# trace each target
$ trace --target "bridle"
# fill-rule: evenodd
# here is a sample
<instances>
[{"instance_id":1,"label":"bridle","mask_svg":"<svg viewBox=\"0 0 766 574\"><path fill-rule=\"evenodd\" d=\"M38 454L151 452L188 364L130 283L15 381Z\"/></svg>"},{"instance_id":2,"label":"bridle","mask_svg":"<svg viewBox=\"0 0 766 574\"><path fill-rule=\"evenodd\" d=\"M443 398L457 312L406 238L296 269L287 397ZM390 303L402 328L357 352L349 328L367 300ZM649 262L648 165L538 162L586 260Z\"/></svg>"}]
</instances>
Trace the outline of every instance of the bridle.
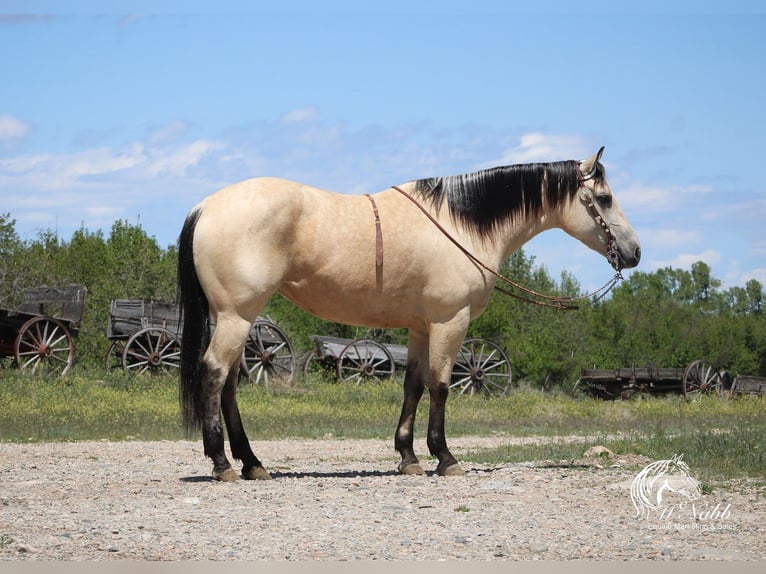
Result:
<instances>
[{"instance_id":1,"label":"bridle","mask_svg":"<svg viewBox=\"0 0 766 574\"><path fill-rule=\"evenodd\" d=\"M616 238L595 205L593 198L593 190L584 185L586 181L593 179L596 173L596 169L585 175L582 174L579 161L573 161L575 166L578 182L578 191L580 198L584 201L589 212L594 219L602 228L607 238L605 257L610 264L619 274L622 268L617 247Z\"/></svg>"},{"instance_id":2,"label":"bridle","mask_svg":"<svg viewBox=\"0 0 766 574\"><path fill-rule=\"evenodd\" d=\"M564 311L580 309L576 302L592 298L594 302L602 298L622 279L621 268L615 237L594 203L592 195L594 191L585 186L584 182L593 179L596 173L595 168L591 173L583 175L580 168L580 162L573 160L575 166L578 182L578 191L592 217L602 228L607 237L606 254L607 260L616 271L615 275L603 286L587 294L576 297L547 295L535 291L508 278L486 265L463 246L449 233L427 209L412 196L396 185L391 187L408 199L423 212L441 233L449 240L473 263L491 274L504 283L526 294L522 295L496 284L494 288L503 293L516 299L539 306L552 308Z\"/></svg>"}]
</instances>

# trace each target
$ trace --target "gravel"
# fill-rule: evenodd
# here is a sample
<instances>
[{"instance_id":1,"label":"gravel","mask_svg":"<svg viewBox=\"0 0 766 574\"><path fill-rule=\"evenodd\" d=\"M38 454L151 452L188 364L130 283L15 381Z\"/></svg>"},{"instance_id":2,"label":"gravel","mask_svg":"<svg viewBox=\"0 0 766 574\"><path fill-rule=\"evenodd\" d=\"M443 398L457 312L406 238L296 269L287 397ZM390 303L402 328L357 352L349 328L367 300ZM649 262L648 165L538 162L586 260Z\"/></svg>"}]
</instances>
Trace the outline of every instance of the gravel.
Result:
<instances>
[{"instance_id":1,"label":"gravel","mask_svg":"<svg viewBox=\"0 0 766 574\"><path fill-rule=\"evenodd\" d=\"M642 467L641 460L597 457L568 463L504 464L496 466L463 463L467 476L444 478L433 475L434 459L422 458L428 476L401 476L395 472L398 457L389 440L321 440L253 441L253 448L275 480L215 483L210 477L210 463L203 455L201 442L86 442L30 444L0 443L0 560L508 560L762 560L766 559L766 499L762 484L741 480L719 484L689 507L677 506L673 516L639 520L630 499L630 483ZM450 446L457 458L468 450L520 440L507 437L467 437L451 439ZM422 454L426 445L416 444Z\"/></svg>"}]
</instances>

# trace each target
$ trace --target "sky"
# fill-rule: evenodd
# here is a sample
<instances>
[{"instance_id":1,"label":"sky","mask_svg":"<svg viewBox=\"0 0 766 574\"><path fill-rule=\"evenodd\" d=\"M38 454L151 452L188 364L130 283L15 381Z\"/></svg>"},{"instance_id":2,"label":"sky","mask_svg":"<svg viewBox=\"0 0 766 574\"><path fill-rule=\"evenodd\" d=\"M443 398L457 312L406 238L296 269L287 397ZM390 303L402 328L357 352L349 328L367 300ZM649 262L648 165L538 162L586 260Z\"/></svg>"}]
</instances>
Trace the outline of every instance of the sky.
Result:
<instances>
[{"instance_id":1,"label":"sky","mask_svg":"<svg viewBox=\"0 0 766 574\"><path fill-rule=\"evenodd\" d=\"M756 1L681 1L603 2L475 0L465 1L308 2L78 1L0 1L0 212L11 216L22 239L32 240L50 230L67 241L78 228L108 233L116 219L139 225L163 247L174 245L186 214L200 199L229 184L256 176L277 176L348 194L372 193L413 179L470 172L499 165L586 158L605 145L603 161L613 192L642 242L641 272L668 267L687 269L703 260L726 289L756 279L766 286L766 181L760 171L766 161L766 4ZM604 258L558 230L542 233L523 247L556 280L565 269L587 290L601 286L613 275Z\"/></svg>"}]
</instances>

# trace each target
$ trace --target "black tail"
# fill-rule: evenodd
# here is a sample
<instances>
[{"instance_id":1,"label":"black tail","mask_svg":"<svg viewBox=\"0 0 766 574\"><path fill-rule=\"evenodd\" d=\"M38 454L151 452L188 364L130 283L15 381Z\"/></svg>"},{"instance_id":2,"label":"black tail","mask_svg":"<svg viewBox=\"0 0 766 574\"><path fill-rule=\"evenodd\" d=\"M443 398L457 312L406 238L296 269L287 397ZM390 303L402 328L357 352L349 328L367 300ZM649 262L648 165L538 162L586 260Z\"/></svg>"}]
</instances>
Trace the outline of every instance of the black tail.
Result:
<instances>
[{"instance_id":1,"label":"black tail","mask_svg":"<svg viewBox=\"0 0 766 574\"><path fill-rule=\"evenodd\" d=\"M195 228L202 210L197 208L187 217L178 240L178 261L177 294L183 325L181 340L180 379L179 383L182 418L186 431L190 432L201 429L204 414L204 400L202 390L202 357L210 341L209 304L199 282L193 259L193 240Z\"/></svg>"}]
</instances>

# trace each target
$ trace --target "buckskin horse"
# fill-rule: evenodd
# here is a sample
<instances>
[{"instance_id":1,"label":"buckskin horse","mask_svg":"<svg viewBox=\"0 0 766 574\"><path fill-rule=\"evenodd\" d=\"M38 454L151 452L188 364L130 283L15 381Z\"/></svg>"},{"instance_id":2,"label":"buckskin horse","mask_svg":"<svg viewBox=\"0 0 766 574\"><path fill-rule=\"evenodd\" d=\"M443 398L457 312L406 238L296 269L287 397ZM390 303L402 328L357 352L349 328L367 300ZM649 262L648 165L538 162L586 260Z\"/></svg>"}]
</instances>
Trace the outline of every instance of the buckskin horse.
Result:
<instances>
[{"instance_id":1,"label":"buckskin horse","mask_svg":"<svg viewBox=\"0 0 766 574\"><path fill-rule=\"evenodd\" d=\"M484 311L502 263L526 242L544 230L560 228L595 251L604 254L616 270L637 266L640 258L640 243L613 195L600 160L604 147L588 159L504 166L461 175L414 180L369 196L333 193L295 182L276 178L256 178L237 183L205 198L188 214L179 237L178 290L183 319L180 389L182 415L187 431L202 431L204 454L213 460L213 478L226 482L240 478L225 454L223 424L227 427L232 457L242 462L244 479L271 479L251 448L242 423L236 397L240 358L252 323L271 296L277 292L303 309L326 320L358 326L408 329L408 352L401 413L393 442L402 459L397 468L402 474L425 474L413 447L413 430L417 405L427 387L430 398L427 438L428 451L438 459L437 475L460 475L465 473L448 448L445 433L445 407L452 367L471 320Z\"/></svg>"}]
</instances>

